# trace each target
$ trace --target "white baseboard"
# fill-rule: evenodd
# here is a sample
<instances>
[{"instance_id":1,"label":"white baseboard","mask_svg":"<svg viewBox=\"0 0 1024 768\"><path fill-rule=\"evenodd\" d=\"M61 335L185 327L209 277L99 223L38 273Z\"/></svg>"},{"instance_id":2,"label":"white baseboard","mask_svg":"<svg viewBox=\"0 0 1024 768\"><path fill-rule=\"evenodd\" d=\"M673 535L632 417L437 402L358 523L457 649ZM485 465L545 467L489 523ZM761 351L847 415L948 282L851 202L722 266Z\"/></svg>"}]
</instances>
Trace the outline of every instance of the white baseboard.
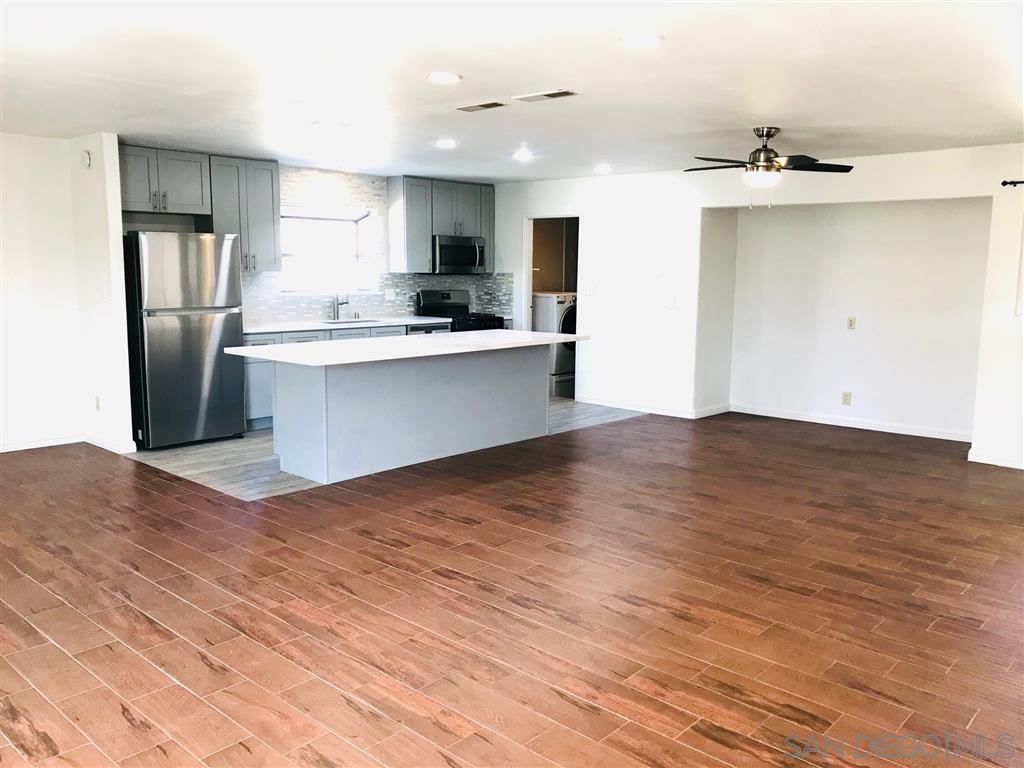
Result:
<instances>
[{"instance_id":1,"label":"white baseboard","mask_svg":"<svg viewBox=\"0 0 1024 768\"><path fill-rule=\"evenodd\" d=\"M972 462L1004 467L1012 469L1024 470L1024 462L1020 459L1008 459L1003 457L987 454L972 447L969 451L968 456L968 461Z\"/></svg>"},{"instance_id":2,"label":"white baseboard","mask_svg":"<svg viewBox=\"0 0 1024 768\"><path fill-rule=\"evenodd\" d=\"M136 452L137 447L133 440L121 441L110 441L102 439L88 438L85 440L90 444L108 451L119 454L124 454Z\"/></svg>"},{"instance_id":3,"label":"white baseboard","mask_svg":"<svg viewBox=\"0 0 1024 768\"><path fill-rule=\"evenodd\" d=\"M730 404L718 404L720 405L707 406L696 409L694 413L696 418L702 418L728 412L732 410Z\"/></svg>"},{"instance_id":4,"label":"white baseboard","mask_svg":"<svg viewBox=\"0 0 1024 768\"><path fill-rule=\"evenodd\" d=\"M669 409L651 408L642 404L626 402L621 402L577 395L575 399L579 402L620 409L631 410L646 414L654 414L682 418L693 419L695 416L693 411L681 411Z\"/></svg>"},{"instance_id":5,"label":"white baseboard","mask_svg":"<svg viewBox=\"0 0 1024 768\"><path fill-rule=\"evenodd\" d=\"M970 433L933 427L850 417L841 417L831 414L763 408L738 404L733 404L730 409L735 412L778 418L810 422L875 431L965 442L969 442L971 438Z\"/></svg>"},{"instance_id":6,"label":"white baseboard","mask_svg":"<svg viewBox=\"0 0 1024 768\"><path fill-rule=\"evenodd\" d=\"M69 444L84 441L84 437L80 435L68 435L66 436L45 438L38 440L0 443L0 453Z\"/></svg>"}]
</instances>

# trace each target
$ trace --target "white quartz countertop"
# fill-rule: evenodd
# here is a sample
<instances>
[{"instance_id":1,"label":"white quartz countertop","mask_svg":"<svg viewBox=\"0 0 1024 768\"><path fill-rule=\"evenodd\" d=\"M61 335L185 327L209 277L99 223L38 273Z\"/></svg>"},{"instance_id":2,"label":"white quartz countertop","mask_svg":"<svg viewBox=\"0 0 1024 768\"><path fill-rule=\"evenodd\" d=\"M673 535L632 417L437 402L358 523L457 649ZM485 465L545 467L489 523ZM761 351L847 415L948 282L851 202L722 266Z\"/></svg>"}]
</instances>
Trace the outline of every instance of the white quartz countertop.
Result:
<instances>
[{"instance_id":1,"label":"white quartz countertop","mask_svg":"<svg viewBox=\"0 0 1024 768\"><path fill-rule=\"evenodd\" d=\"M266 345L225 348L227 353L249 358L314 367L353 364L489 351L588 340L589 336L570 334L546 333L509 330L483 330L444 334L428 334Z\"/></svg>"},{"instance_id":2,"label":"white quartz countertop","mask_svg":"<svg viewBox=\"0 0 1024 768\"><path fill-rule=\"evenodd\" d=\"M293 320L267 321L255 323L243 323L243 334L260 334L311 331L332 330L351 328L366 328L396 326L430 325L441 323L449 324L451 319L445 318L408 315L410 316L377 316L363 320L354 320L341 323L335 323L319 320Z\"/></svg>"}]
</instances>

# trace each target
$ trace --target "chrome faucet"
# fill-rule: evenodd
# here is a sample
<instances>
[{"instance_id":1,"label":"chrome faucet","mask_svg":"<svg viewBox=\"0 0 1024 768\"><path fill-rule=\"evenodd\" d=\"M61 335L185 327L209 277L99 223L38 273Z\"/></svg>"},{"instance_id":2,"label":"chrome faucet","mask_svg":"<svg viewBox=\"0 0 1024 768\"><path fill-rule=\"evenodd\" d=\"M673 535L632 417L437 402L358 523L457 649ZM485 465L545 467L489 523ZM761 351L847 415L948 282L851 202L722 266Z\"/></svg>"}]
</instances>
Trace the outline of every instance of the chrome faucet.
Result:
<instances>
[{"instance_id":1,"label":"chrome faucet","mask_svg":"<svg viewBox=\"0 0 1024 768\"><path fill-rule=\"evenodd\" d=\"M343 301L337 293L334 298L333 313L332 320L340 320L340 307L351 303L347 294Z\"/></svg>"}]
</instances>

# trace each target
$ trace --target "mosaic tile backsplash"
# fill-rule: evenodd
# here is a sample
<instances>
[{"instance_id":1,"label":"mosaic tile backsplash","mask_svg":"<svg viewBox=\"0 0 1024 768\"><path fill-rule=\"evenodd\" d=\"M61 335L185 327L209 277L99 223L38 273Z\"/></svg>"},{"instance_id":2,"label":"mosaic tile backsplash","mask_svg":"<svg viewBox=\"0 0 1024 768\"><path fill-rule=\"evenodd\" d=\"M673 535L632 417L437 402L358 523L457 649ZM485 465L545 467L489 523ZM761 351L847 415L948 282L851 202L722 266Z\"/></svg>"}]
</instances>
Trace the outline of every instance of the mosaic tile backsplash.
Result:
<instances>
[{"instance_id":1,"label":"mosaic tile backsplash","mask_svg":"<svg viewBox=\"0 0 1024 768\"><path fill-rule=\"evenodd\" d=\"M385 178L377 176L287 167L281 167L282 213L312 213L342 218L368 212L371 216L359 225L359 252L380 271L377 285L357 290L355 286L332 286L324 290L293 290L295 277L281 272L242 273L243 311L247 323L259 323L278 320L320 320L330 318L335 293L349 296L350 305L342 308L345 313L358 312L362 317L407 315L415 313L415 293L421 289L466 289L470 291L472 310L512 317L513 277L511 273L465 276L386 273L387 247L387 210Z\"/></svg>"},{"instance_id":2,"label":"mosaic tile backsplash","mask_svg":"<svg viewBox=\"0 0 1024 768\"><path fill-rule=\"evenodd\" d=\"M513 277L511 273L465 276L386 273L381 275L379 292L348 292L350 303L343 311L358 311L361 317L410 315L415 313L415 293L421 289L466 289L470 291L472 311L492 313L512 318ZM334 293L326 294L282 292L279 288L280 273L275 272L243 273L243 312L248 323L259 323L277 320L320 320L330 318ZM385 299L385 290L394 289L394 299Z\"/></svg>"}]
</instances>

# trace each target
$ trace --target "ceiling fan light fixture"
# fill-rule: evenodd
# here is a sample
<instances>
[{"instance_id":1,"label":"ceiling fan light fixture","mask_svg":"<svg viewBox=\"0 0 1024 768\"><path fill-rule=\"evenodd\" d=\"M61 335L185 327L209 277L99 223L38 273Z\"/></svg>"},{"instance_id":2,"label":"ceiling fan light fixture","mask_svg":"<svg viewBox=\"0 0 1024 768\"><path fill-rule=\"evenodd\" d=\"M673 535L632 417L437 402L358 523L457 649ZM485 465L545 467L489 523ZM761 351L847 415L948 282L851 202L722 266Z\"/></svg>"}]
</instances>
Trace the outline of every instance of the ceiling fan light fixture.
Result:
<instances>
[{"instance_id":1,"label":"ceiling fan light fixture","mask_svg":"<svg viewBox=\"0 0 1024 768\"><path fill-rule=\"evenodd\" d=\"M748 168L743 174L743 180L746 185L754 189L771 189L778 185L782 179L781 171L777 169L759 168Z\"/></svg>"}]
</instances>

